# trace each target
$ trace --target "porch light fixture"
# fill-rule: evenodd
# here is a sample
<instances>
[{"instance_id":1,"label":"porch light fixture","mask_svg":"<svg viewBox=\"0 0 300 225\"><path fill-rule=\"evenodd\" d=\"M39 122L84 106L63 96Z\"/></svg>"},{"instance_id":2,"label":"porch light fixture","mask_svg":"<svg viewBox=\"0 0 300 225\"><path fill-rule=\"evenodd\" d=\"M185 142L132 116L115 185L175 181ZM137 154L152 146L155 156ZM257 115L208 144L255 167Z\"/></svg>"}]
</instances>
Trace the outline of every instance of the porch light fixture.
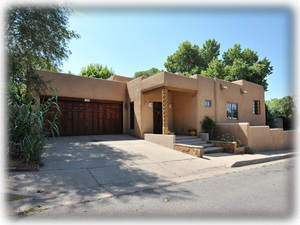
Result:
<instances>
[{"instance_id":1,"label":"porch light fixture","mask_svg":"<svg viewBox=\"0 0 300 225\"><path fill-rule=\"evenodd\" d=\"M245 90L240 89L241 94L247 94L247 91Z\"/></svg>"},{"instance_id":2,"label":"porch light fixture","mask_svg":"<svg viewBox=\"0 0 300 225\"><path fill-rule=\"evenodd\" d=\"M169 108L171 109L172 108L172 104L169 104Z\"/></svg>"},{"instance_id":3,"label":"porch light fixture","mask_svg":"<svg viewBox=\"0 0 300 225\"><path fill-rule=\"evenodd\" d=\"M221 84L220 85L220 89L222 89L223 91L223 89L227 90L228 88L228 87Z\"/></svg>"},{"instance_id":4,"label":"porch light fixture","mask_svg":"<svg viewBox=\"0 0 300 225\"><path fill-rule=\"evenodd\" d=\"M151 107L152 109L152 102L150 102L148 104L150 109Z\"/></svg>"}]
</instances>

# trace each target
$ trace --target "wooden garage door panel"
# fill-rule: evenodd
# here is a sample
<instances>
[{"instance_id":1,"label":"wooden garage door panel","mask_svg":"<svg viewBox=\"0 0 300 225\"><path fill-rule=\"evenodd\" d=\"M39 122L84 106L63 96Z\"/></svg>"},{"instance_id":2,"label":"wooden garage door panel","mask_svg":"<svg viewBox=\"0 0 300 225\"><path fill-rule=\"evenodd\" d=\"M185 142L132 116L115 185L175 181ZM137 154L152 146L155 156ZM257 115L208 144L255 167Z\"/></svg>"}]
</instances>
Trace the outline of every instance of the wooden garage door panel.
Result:
<instances>
[{"instance_id":1,"label":"wooden garage door panel","mask_svg":"<svg viewBox=\"0 0 300 225\"><path fill-rule=\"evenodd\" d=\"M60 132L60 136L81 135L106 134L119 134L123 133L122 124L122 103L113 103L93 102L89 102L69 101L65 100L57 102L61 111L58 115Z\"/></svg>"}]
</instances>

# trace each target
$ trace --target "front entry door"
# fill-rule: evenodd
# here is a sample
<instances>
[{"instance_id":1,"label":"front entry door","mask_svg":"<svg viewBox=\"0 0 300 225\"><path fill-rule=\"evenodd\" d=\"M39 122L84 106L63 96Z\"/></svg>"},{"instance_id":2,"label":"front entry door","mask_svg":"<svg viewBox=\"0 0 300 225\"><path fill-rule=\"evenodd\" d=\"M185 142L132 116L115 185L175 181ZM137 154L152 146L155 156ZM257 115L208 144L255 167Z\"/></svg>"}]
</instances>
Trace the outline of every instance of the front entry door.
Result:
<instances>
[{"instance_id":1,"label":"front entry door","mask_svg":"<svg viewBox=\"0 0 300 225\"><path fill-rule=\"evenodd\" d=\"M162 103L160 102L153 102L153 133L156 134L162 134Z\"/></svg>"}]
</instances>

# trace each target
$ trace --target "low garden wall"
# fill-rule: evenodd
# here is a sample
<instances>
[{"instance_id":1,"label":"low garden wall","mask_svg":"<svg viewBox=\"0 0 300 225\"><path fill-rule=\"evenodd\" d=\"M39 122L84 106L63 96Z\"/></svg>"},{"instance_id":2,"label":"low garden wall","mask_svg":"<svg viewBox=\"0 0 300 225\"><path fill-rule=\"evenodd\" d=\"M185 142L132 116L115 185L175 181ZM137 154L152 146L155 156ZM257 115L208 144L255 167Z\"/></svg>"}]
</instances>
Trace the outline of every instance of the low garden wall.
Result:
<instances>
[{"instance_id":1,"label":"low garden wall","mask_svg":"<svg viewBox=\"0 0 300 225\"><path fill-rule=\"evenodd\" d=\"M144 136L144 140L152 142L169 148L173 149L174 144L176 139L176 136L174 135L169 135L155 134L145 133Z\"/></svg>"},{"instance_id":2,"label":"low garden wall","mask_svg":"<svg viewBox=\"0 0 300 225\"><path fill-rule=\"evenodd\" d=\"M232 142L216 141L211 140L207 142L213 144L218 147L222 147L224 148L224 152L226 152L236 154L243 154L244 152L244 147L237 147L237 143L236 142Z\"/></svg>"},{"instance_id":3,"label":"low garden wall","mask_svg":"<svg viewBox=\"0 0 300 225\"><path fill-rule=\"evenodd\" d=\"M289 131L285 131L279 128L270 129L269 126L252 126L248 123L217 123L215 130L215 136L220 136L227 133L234 136L242 141L243 145L247 145L256 152L259 151L265 151L285 149L292 149L294 146L294 139L296 132L295 130Z\"/></svg>"}]
</instances>

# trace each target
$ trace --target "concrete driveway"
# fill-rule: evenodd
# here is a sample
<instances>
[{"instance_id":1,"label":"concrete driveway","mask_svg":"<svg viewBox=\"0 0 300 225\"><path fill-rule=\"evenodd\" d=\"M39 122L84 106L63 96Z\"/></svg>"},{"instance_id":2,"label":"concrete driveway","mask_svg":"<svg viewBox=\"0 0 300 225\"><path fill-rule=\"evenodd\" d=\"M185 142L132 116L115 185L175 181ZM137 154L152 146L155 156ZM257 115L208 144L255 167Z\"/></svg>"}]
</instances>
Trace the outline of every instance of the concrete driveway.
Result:
<instances>
[{"instance_id":1,"label":"concrete driveway","mask_svg":"<svg viewBox=\"0 0 300 225\"><path fill-rule=\"evenodd\" d=\"M144 140L138 139L128 135L99 135L95 136L84 136L51 138L48 142L43 158L44 166L37 172L13 172L8 174L7 186L8 192L18 199L9 201L9 207L15 211L22 211L38 204L46 207L70 204L85 201L89 201L121 194L130 193L166 185L194 178L200 176L203 160Z\"/></svg>"},{"instance_id":2,"label":"concrete driveway","mask_svg":"<svg viewBox=\"0 0 300 225\"><path fill-rule=\"evenodd\" d=\"M84 136L51 138L48 142L43 158L44 165L38 172L15 172L7 173L6 184L6 190L8 198L8 213L15 213L39 206L43 209L51 207L90 201L131 193L136 195L140 191L174 184L236 171L244 170L244 167L230 168L238 162L250 162L272 158L281 157L291 153L283 151L282 153L274 152L251 155L234 155L226 153L216 153L199 158L143 140L127 135L98 135L96 136ZM188 196L188 190L181 190Z\"/></svg>"}]
</instances>

